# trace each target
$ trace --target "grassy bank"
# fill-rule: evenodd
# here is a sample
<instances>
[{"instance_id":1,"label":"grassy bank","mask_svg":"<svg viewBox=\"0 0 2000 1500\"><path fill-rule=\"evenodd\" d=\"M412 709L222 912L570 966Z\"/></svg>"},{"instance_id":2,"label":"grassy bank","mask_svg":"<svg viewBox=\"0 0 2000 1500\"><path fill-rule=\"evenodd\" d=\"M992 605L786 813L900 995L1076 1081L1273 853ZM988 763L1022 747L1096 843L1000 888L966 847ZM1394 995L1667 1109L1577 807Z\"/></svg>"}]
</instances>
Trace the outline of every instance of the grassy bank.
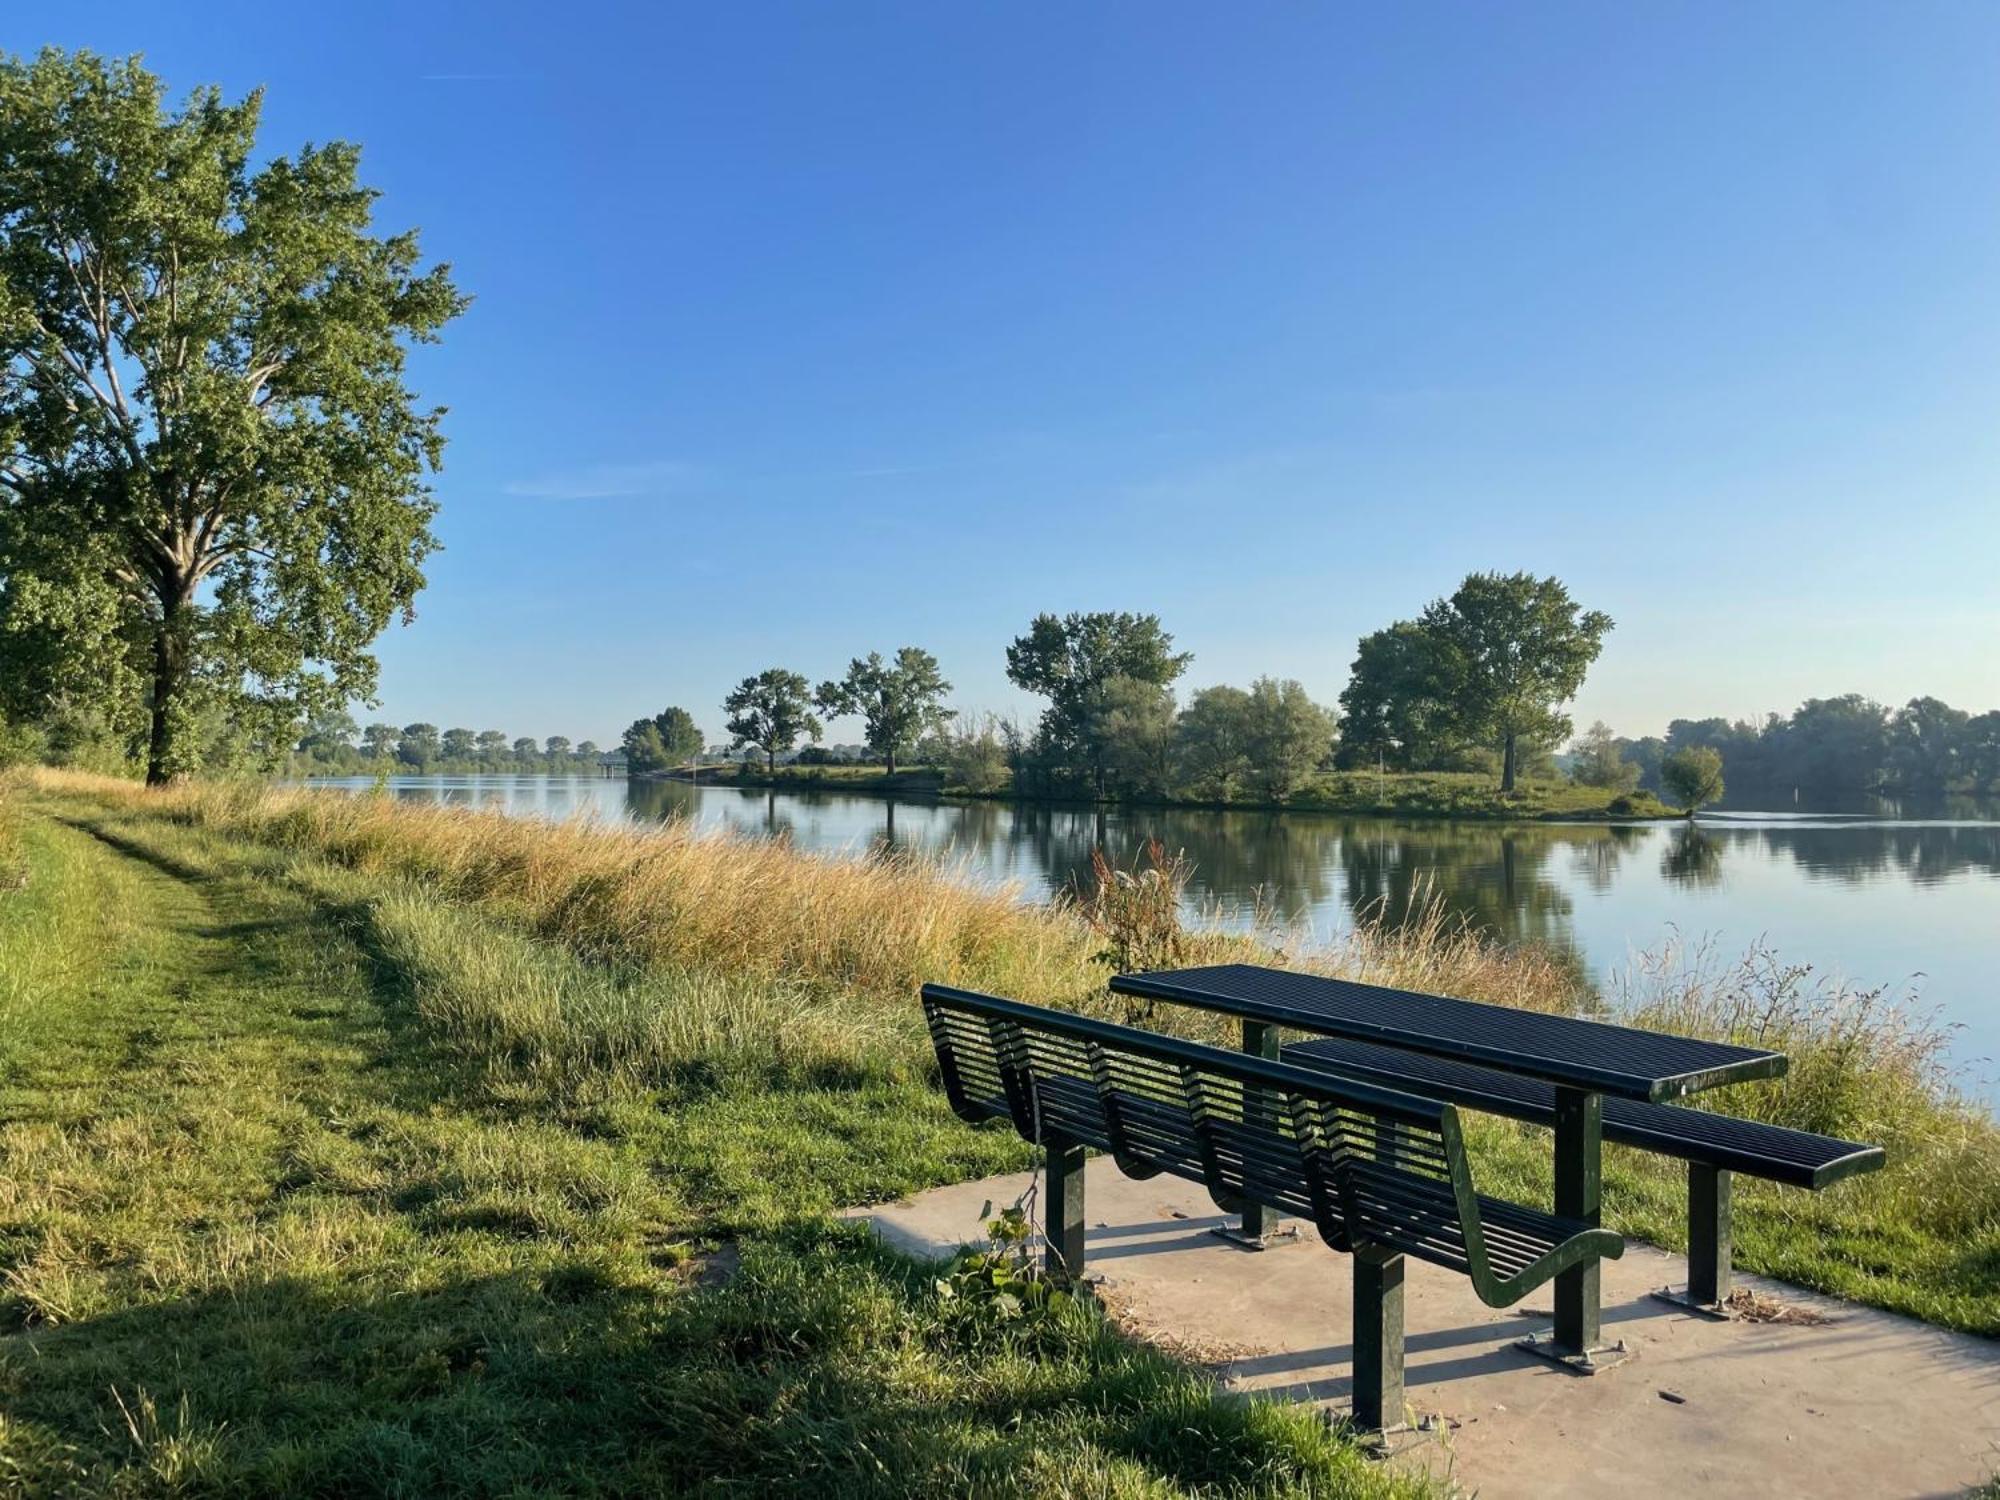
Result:
<instances>
[{"instance_id":1,"label":"grassy bank","mask_svg":"<svg viewBox=\"0 0 2000 1500\"><path fill-rule=\"evenodd\" d=\"M835 942L789 950L798 974L690 968L635 932L609 943L613 910L584 897L610 852L568 845L561 899L482 900L477 869L428 867L440 846L309 848L310 819L264 822L260 839L221 826L249 807L54 783L8 800L4 861L28 874L0 903L0 1493L45 1494L1387 1495L1412 1491L1371 1467L1311 1416L1216 1398L1201 1373L1123 1339L1082 1305L1018 1316L938 1299L929 1272L885 1252L827 1210L1023 1163L1015 1141L958 1127L923 1076L908 1023L814 969L874 971L887 957ZM939 939L982 973L991 911L937 897ZM739 916L781 895L769 870L728 903ZM1036 927L1013 926L1020 975L1038 972ZM531 933L562 930L596 955Z\"/></svg>"},{"instance_id":2,"label":"grassy bank","mask_svg":"<svg viewBox=\"0 0 2000 1500\"><path fill-rule=\"evenodd\" d=\"M1481 820L1531 820L1561 818L1647 819L1673 816L1676 812L1649 792L1618 793L1563 781L1522 781L1513 793L1501 793L1490 775L1471 773L1375 773L1325 772L1310 778L1282 805L1247 793L1224 800L1174 797L1139 799L1140 805ZM698 779L718 785L879 795L942 795L1007 799L1014 795L1010 787L974 794L934 768L916 767L889 775L879 767L844 765L787 765L771 769L744 763L703 769Z\"/></svg>"},{"instance_id":3,"label":"grassy bank","mask_svg":"<svg viewBox=\"0 0 2000 1500\"><path fill-rule=\"evenodd\" d=\"M200 786L152 795L123 783L41 775L0 800L0 1487L56 1493L379 1493L1382 1494L1390 1484L1306 1415L1216 1400L1199 1373L1123 1340L1078 1306L1019 1319L942 1304L923 1273L831 1220L830 1210L1027 1163L1009 1134L960 1126L938 1100L911 991L925 977L1123 1014L1101 994L1107 955L1189 962L1245 949L1242 940L1173 933L1144 877L1089 916L963 888L914 859L838 864L770 845L528 822L366 798ZM1932 1037L1783 968L1695 963L1679 954L1635 975L1619 1002L1664 1026L1764 1039L1795 1054L1789 1080L1731 1091L1726 1107L1888 1143L1892 1170L1815 1196L1739 1187L1740 1263L1960 1327L2000 1333L2000 1131L1941 1086ZM1505 954L1434 923L1374 933L1286 960L1515 1004L1570 1010L1591 1003L1570 968L1536 952ZM1613 1219L1662 1244L1679 1240L1681 1179L1669 1167L1614 1149L1606 1165ZM1489 1120L1473 1142L1488 1190L1542 1192L1546 1136Z\"/></svg>"}]
</instances>

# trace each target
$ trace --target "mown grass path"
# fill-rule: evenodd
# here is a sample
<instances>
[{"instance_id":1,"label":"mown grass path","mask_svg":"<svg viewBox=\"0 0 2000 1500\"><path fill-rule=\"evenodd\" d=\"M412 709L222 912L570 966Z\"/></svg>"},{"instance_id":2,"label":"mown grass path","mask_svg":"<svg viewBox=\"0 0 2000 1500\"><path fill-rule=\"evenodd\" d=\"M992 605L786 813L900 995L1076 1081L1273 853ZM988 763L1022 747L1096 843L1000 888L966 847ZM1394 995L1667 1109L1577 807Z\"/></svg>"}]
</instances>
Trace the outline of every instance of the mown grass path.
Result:
<instances>
[{"instance_id":1,"label":"mown grass path","mask_svg":"<svg viewBox=\"0 0 2000 1500\"><path fill-rule=\"evenodd\" d=\"M415 890L68 797L14 810L25 885L0 896L0 1494L760 1494L1377 1495L1395 1486L1304 1415L1216 1400L1200 1375L1121 1340L1081 1308L1018 1321L939 1302L925 1273L825 1217L826 1204L992 1168L1012 1146L937 1129L923 1082L888 1074L704 1070L655 1086L587 1089L508 1074L443 1045L425 1020L484 964L578 965Z\"/></svg>"}]
</instances>

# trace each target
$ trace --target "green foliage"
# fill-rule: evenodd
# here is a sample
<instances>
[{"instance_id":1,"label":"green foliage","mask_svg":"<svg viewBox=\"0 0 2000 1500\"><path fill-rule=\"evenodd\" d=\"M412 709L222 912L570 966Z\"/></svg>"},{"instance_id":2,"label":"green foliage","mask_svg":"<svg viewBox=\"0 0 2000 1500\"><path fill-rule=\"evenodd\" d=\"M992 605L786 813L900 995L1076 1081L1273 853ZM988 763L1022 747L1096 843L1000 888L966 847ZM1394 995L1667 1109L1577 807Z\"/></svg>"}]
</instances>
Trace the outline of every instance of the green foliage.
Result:
<instances>
[{"instance_id":1,"label":"green foliage","mask_svg":"<svg viewBox=\"0 0 2000 1500\"><path fill-rule=\"evenodd\" d=\"M636 773L657 773L687 764L700 754L704 745L703 737L691 714L678 706L670 706L651 718L636 720L624 733L622 744L629 770Z\"/></svg>"},{"instance_id":2,"label":"green foliage","mask_svg":"<svg viewBox=\"0 0 2000 1500\"><path fill-rule=\"evenodd\" d=\"M1691 746L1671 753L1662 761L1661 776L1667 793L1691 817L1704 805L1718 800L1724 793L1723 764L1720 754L1708 746Z\"/></svg>"},{"instance_id":3,"label":"green foliage","mask_svg":"<svg viewBox=\"0 0 2000 1500\"><path fill-rule=\"evenodd\" d=\"M168 111L161 82L138 64L52 50L0 64L0 496L0 675L15 715L41 718L54 691L87 695L133 726L147 694L147 777L164 781L217 751L282 758L300 712L368 695L376 677L369 644L396 615L408 615L433 541L427 477L441 459L440 411L419 409L403 378L406 344L430 339L466 305L443 267L421 270L415 234L376 235L355 147L337 141L253 165L261 95L230 104L208 87Z\"/></svg>"},{"instance_id":4,"label":"green foliage","mask_svg":"<svg viewBox=\"0 0 2000 1500\"><path fill-rule=\"evenodd\" d=\"M942 701L951 690L933 654L912 645L900 648L893 663L885 663L879 652L853 659L844 678L821 683L815 695L817 706L829 716L858 715L863 719L866 745L893 776L898 757L907 754L922 738L940 728L950 716Z\"/></svg>"},{"instance_id":5,"label":"green foliage","mask_svg":"<svg viewBox=\"0 0 2000 1500\"><path fill-rule=\"evenodd\" d=\"M818 742L823 731L819 720L812 715L808 683L801 674L775 667L741 681L725 700L724 707L729 716L725 727L732 737L732 748L753 746L765 753L767 770L775 767L776 755L790 750L802 736Z\"/></svg>"},{"instance_id":6,"label":"green foliage","mask_svg":"<svg viewBox=\"0 0 2000 1500\"><path fill-rule=\"evenodd\" d=\"M425 721L404 726L398 738L396 756L402 764L418 771L424 770L439 757L441 750L440 734L436 726Z\"/></svg>"},{"instance_id":7,"label":"green foliage","mask_svg":"<svg viewBox=\"0 0 2000 1500\"><path fill-rule=\"evenodd\" d=\"M977 796L989 796L1007 789L1011 783L1010 750L1011 743L1008 727L991 714L977 717L958 716L937 731L926 744L929 751L927 758L940 767L948 787Z\"/></svg>"},{"instance_id":8,"label":"green foliage","mask_svg":"<svg viewBox=\"0 0 2000 1500\"><path fill-rule=\"evenodd\" d=\"M1579 784L1625 793L1636 789L1640 779L1640 766L1626 758L1620 745L1606 724L1600 720L1594 722L1573 745L1574 757L1571 774Z\"/></svg>"},{"instance_id":9,"label":"green foliage","mask_svg":"<svg viewBox=\"0 0 2000 1500\"><path fill-rule=\"evenodd\" d=\"M1169 790L1177 705L1169 687L1122 675L1106 679L1091 697L1084 729L1095 760L1100 791L1113 790L1142 797L1160 797Z\"/></svg>"},{"instance_id":10,"label":"green foliage","mask_svg":"<svg viewBox=\"0 0 2000 1500\"><path fill-rule=\"evenodd\" d=\"M1253 682L1245 701L1245 737L1252 781L1262 796L1278 804L1287 801L1331 755L1336 727L1334 716L1311 700L1300 682L1262 677Z\"/></svg>"},{"instance_id":11,"label":"green foliage","mask_svg":"<svg viewBox=\"0 0 2000 1500\"><path fill-rule=\"evenodd\" d=\"M1178 780L1193 795L1227 803L1249 774L1251 763L1249 696L1243 689L1222 685L1197 690L1191 697L1176 725L1175 755Z\"/></svg>"},{"instance_id":12,"label":"green foliage","mask_svg":"<svg viewBox=\"0 0 2000 1500\"><path fill-rule=\"evenodd\" d=\"M1464 738L1502 747L1501 790L1513 790L1521 741L1559 742L1571 728L1558 706L1574 697L1613 623L1608 614L1580 609L1558 578L1537 578L1525 572L1508 575L1485 573L1470 575L1453 595L1428 607L1418 623L1442 651L1450 694L1449 715Z\"/></svg>"},{"instance_id":13,"label":"green foliage","mask_svg":"<svg viewBox=\"0 0 2000 1500\"><path fill-rule=\"evenodd\" d=\"M1884 748L1885 768L1890 779L1904 789L1936 793L1957 785L1970 773L1972 716L1932 696L1914 698L1889 720Z\"/></svg>"},{"instance_id":14,"label":"green foliage","mask_svg":"<svg viewBox=\"0 0 2000 1500\"><path fill-rule=\"evenodd\" d=\"M1433 634L1418 623L1405 621L1363 637L1340 700L1341 763L1344 767L1379 766L1401 770L1446 769L1463 740L1453 707L1457 688L1448 654Z\"/></svg>"},{"instance_id":15,"label":"green foliage","mask_svg":"<svg viewBox=\"0 0 2000 1500\"><path fill-rule=\"evenodd\" d=\"M1043 1273L1034 1252L1035 1231L1028 1207L1035 1191L1032 1186L1027 1194L995 1215L989 1202L982 1213L989 1242L986 1248L967 1247L932 1281L942 1320L965 1345L1002 1344L1016 1348L1055 1350L1080 1319L1086 1324L1102 1319L1098 1304L1079 1296Z\"/></svg>"},{"instance_id":16,"label":"green foliage","mask_svg":"<svg viewBox=\"0 0 2000 1500\"><path fill-rule=\"evenodd\" d=\"M1559 707L1575 695L1613 622L1599 611L1582 611L1559 580L1526 574L1471 574L1449 598L1433 602L1415 622L1401 622L1362 639L1348 687L1342 694L1342 766L1360 768L1371 762L1407 770L1455 767L1469 746L1498 749L1501 790L1512 792L1522 771L1524 751L1561 742L1571 726Z\"/></svg>"},{"instance_id":17,"label":"green foliage","mask_svg":"<svg viewBox=\"0 0 2000 1500\"><path fill-rule=\"evenodd\" d=\"M1191 653L1175 653L1157 615L1107 612L1073 613L1061 617L1043 613L1007 649L1007 675L1016 686L1050 700L1037 735L1043 752L1061 771L1087 774L1100 797L1106 789L1110 748L1101 737L1115 710L1107 699L1107 685L1116 679L1163 689L1171 686L1192 659Z\"/></svg>"}]
</instances>

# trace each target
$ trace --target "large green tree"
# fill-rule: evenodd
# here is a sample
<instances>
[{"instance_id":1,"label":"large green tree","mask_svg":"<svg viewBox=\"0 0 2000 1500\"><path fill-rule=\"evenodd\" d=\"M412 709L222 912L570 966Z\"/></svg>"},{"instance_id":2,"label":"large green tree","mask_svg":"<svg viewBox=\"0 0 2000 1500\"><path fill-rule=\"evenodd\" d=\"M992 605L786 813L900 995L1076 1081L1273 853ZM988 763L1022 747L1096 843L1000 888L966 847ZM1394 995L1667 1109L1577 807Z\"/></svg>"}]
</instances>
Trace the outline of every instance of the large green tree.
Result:
<instances>
[{"instance_id":1,"label":"large green tree","mask_svg":"<svg viewBox=\"0 0 2000 1500\"><path fill-rule=\"evenodd\" d=\"M1456 694L1453 660L1440 641L1417 622L1403 620L1361 639L1347 685L1340 696L1340 762L1348 766L1384 765L1399 769L1430 769L1447 762L1461 747L1461 733L1452 707Z\"/></svg>"},{"instance_id":2,"label":"large green tree","mask_svg":"<svg viewBox=\"0 0 2000 1500\"><path fill-rule=\"evenodd\" d=\"M776 756L790 750L802 736L818 741L823 727L811 711L811 696L807 680L800 674L778 667L743 679L723 702L729 716L726 726L734 747L754 746L766 755L767 771L774 769Z\"/></svg>"},{"instance_id":3,"label":"large green tree","mask_svg":"<svg viewBox=\"0 0 2000 1500\"><path fill-rule=\"evenodd\" d=\"M703 737L691 714L679 706L670 706L653 717L636 720L624 733L622 745L626 755L628 770L641 773L659 772L692 761L703 748Z\"/></svg>"},{"instance_id":4,"label":"large green tree","mask_svg":"<svg viewBox=\"0 0 2000 1500\"><path fill-rule=\"evenodd\" d=\"M400 732L396 753L398 760L419 771L425 770L438 758L441 747L441 739L438 727L425 721L406 725Z\"/></svg>"},{"instance_id":5,"label":"large green tree","mask_svg":"<svg viewBox=\"0 0 2000 1500\"><path fill-rule=\"evenodd\" d=\"M1230 801L1241 781L1249 774L1251 737L1249 695L1238 687L1220 685L1196 690L1178 718L1175 734L1175 763L1180 783L1198 796Z\"/></svg>"},{"instance_id":6,"label":"large green tree","mask_svg":"<svg viewBox=\"0 0 2000 1500\"><path fill-rule=\"evenodd\" d=\"M0 60L0 677L14 713L39 716L49 694L83 684L143 720L148 781L159 782L190 766L202 715L298 722L301 711L370 695L377 671L368 646L394 617L409 614L433 540L427 477L441 457L440 410L421 407L404 379L407 344L430 339L466 305L443 266L422 269L415 233L378 234L371 223L376 194L357 181L358 150L338 141L254 162L261 94L231 102L205 87L170 109L162 83L137 62L48 50L32 61Z\"/></svg>"},{"instance_id":7,"label":"large green tree","mask_svg":"<svg viewBox=\"0 0 2000 1500\"><path fill-rule=\"evenodd\" d=\"M1246 699L1247 749L1251 774L1264 797L1283 802L1331 755L1336 729L1335 716L1313 701L1300 682L1263 677L1254 681Z\"/></svg>"},{"instance_id":8,"label":"large green tree","mask_svg":"<svg viewBox=\"0 0 2000 1500\"><path fill-rule=\"evenodd\" d=\"M937 658L923 649L907 645L899 650L893 662L885 662L879 652L853 659L844 678L823 682L814 693L817 706L829 716L858 715L863 721L865 742L871 753L882 758L890 775L895 773L898 756L909 752L922 738L941 728L951 716L942 701L952 687L942 676Z\"/></svg>"},{"instance_id":9,"label":"large green tree","mask_svg":"<svg viewBox=\"0 0 2000 1500\"><path fill-rule=\"evenodd\" d=\"M1671 798L1682 806L1687 817L1693 818L1702 806L1717 800L1724 794L1723 759L1717 751L1706 745L1692 745L1671 753L1664 758L1661 769L1663 787Z\"/></svg>"},{"instance_id":10,"label":"large green tree","mask_svg":"<svg viewBox=\"0 0 2000 1500\"><path fill-rule=\"evenodd\" d=\"M1614 622L1606 613L1582 610L1559 579L1520 572L1471 574L1449 598L1432 603L1418 624L1444 652L1452 718L1464 738L1498 747L1502 756L1501 790L1514 790L1522 742L1556 743L1568 735L1572 726L1560 707L1575 696Z\"/></svg>"},{"instance_id":11,"label":"large green tree","mask_svg":"<svg viewBox=\"0 0 2000 1500\"><path fill-rule=\"evenodd\" d=\"M1115 678L1160 689L1170 687L1192 660L1192 653L1173 651L1173 639L1155 615L1118 612L1073 612L1063 617L1043 613L1007 649L1007 674L1018 687L1049 699L1039 730L1040 750L1071 769L1089 774L1099 795L1103 795L1109 764L1103 731L1110 723L1110 699L1131 693L1129 688L1106 689Z\"/></svg>"}]
</instances>

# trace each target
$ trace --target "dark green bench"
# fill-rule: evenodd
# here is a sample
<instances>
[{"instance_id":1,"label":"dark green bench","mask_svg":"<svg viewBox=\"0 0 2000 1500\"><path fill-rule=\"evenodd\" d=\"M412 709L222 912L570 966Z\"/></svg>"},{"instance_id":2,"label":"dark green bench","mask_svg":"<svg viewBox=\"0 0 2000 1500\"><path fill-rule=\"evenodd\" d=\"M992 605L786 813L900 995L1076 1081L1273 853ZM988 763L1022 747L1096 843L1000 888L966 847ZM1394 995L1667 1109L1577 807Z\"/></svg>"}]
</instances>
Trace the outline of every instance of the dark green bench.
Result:
<instances>
[{"instance_id":1,"label":"dark green bench","mask_svg":"<svg viewBox=\"0 0 2000 1500\"><path fill-rule=\"evenodd\" d=\"M1357 1426L1374 1431L1399 1425L1403 1407L1403 1274L1406 1255L1464 1275L1487 1306L1507 1307L1573 1266L1622 1255L1623 1240L1610 1230L1476 1194L1454 1105L1320 1070L1289 1065L1061 1012L942 986L925 985L922 1000L949 1104L966 1121L1004 1119L1047 1152L1046 1261L1051 1273L1074 1279L1084 1271L1083 1165L1086 1148L1106 1152L1129 1177L1172 1175L1203 1184L1224 1205L1256 1205L1311 1221L1329 1247L1353 1256L1354 1410Z\"/></svg>"},{"instance_id":2,"label":"dark green bench","mask_svg":"<svg viewBox=\"0 0 2000 1500\"><path fill-rule=\"evenodd\" d=\"M1814 1191L1884 1164L1883 1148L1691 1108L1607 1097L1603 1103L1603 1139L1688 1163L1688 1218L1690 1281L1686 1295L1669 1297L1707 1311L1720 1309L1731 1291L1731 1174L1740 1174ZM1348 1039L1320 1039L1283 1046L1279 1055L1288 1062L1446 1100L1471 1108L1549 1127L1555 1122L1555 1089L1544 1082L1472 1064Z\"/></svg>"}]
</instances>

